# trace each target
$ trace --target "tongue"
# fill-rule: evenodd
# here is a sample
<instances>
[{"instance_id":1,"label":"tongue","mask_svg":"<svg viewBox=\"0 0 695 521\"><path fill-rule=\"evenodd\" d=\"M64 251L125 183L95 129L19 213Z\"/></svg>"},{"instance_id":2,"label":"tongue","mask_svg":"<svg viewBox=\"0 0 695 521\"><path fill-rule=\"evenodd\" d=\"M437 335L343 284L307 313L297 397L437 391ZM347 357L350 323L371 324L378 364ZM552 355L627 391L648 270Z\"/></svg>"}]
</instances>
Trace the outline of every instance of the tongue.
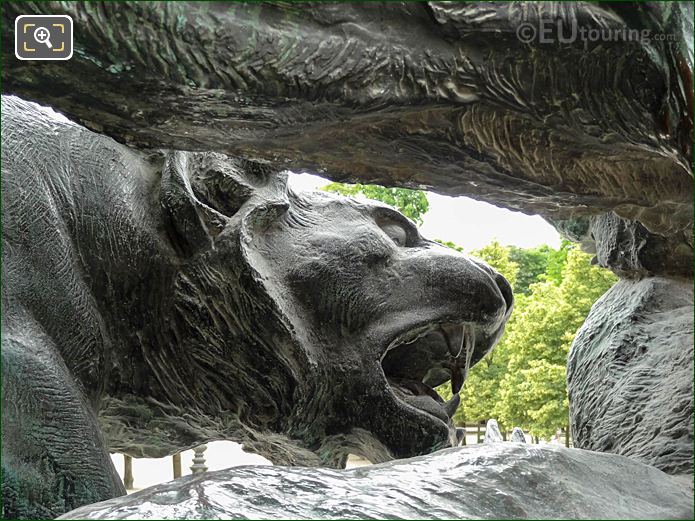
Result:
<instances>
[{"instance_id":1,"label":"tongue","mask_svg":"<svg viewBox=\"0 0 695 521\"><path fill-rule=\"evenodd\" d=\"M442 398L431 388L423 383L412 380L393 380L389 379L389 383L394 391L401 400L419 409L429 413L447 423L454 415L460 404L460 396L455 393L449 401L443 402Z\"/></svg>"},{"instance_id":2,"label":"tongue","mask_svg":"<svg viewBox=\"0 0 695 521\"><path fill-rule=\"evenodd\" d=\"M443 408L442 405L436 402L428 396L415 396L404 394L406 395L401 396L402 401L416 408L426 412L446 423L449 423L449 418Z\"/></svg>"},{"instance_id":3,"label":"tongue","mask_svg":"<svg viewBox=\"0 0 695 521\"><path fill-rule=\"evenodd\" d=\"M404 379L388 379L389 383L393 387L399 388L406 391L406 392L416 396L427 396L438 402L444 402L436 391L429 386L420 381Z\"/></svg>"}]
</instances>

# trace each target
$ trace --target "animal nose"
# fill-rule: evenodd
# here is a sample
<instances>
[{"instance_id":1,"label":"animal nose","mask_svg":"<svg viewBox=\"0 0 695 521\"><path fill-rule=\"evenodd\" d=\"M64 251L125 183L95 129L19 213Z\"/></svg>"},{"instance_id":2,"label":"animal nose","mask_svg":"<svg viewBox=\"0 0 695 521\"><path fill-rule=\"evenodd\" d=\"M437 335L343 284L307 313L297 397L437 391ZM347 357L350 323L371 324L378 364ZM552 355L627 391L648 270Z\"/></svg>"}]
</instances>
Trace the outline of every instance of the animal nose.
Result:
<instances>
[{"instance_id":1,"label":"animal nose","mask_svg":"<svg viewBox=\"0 0 695 521\"><path fill-rule=\"evenodd\" d=\"M513 290L506 278L498 272L485 263L477 260L478 259L472 259L474 263L488 275L494 282L497 286L503 298L506 305L505 313L505 317L509 315L513 306Z\"/></svg>"}]
</instances>

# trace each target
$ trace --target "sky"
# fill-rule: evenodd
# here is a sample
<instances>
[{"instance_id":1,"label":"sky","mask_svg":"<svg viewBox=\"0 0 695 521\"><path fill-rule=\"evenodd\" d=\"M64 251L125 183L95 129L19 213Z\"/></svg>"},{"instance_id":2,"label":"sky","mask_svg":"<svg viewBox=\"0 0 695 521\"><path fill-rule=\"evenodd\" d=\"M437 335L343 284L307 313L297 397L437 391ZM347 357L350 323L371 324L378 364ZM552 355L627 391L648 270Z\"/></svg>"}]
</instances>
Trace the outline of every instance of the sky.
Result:
<instances>
[{"instance_id":1,"label":"sky","mask_svg":"<svg viewBox=\"0 0 695 521\"><path fill-rule=\"evenodd\" d=\"M545 244L558 249L560 243L560 237L556 230L540 216L532 216L498 207L488 203L478 201L465 197L453 197L427 192L430 208L423 218L424 223L420 228L420 232L425 238L449 241L463 247L466 252L483 247L496 239L501 244L529 248ZM315 190L331 182L318 176L306 174L289 174L289 184L295 190Z\"/></svg>"}]
</instances>

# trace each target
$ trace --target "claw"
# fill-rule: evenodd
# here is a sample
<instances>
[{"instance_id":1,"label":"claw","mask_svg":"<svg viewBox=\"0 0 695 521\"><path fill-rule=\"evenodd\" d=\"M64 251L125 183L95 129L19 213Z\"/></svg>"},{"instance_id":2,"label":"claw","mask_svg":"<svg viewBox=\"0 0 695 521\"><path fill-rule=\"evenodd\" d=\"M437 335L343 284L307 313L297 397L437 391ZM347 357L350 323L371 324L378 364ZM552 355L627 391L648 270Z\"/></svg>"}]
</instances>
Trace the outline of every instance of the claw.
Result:
<instances>
[{"instance_id":1,"label":"claw","mask_svg":"<svg viewBox=\"0 0 695 521\"><path fill-rule=\"evenodd\" d=\"M445 411L449 418L453 417L460 404L460 394L454 394L451 399L444 404Z\"/></svg>"}]
</instances>

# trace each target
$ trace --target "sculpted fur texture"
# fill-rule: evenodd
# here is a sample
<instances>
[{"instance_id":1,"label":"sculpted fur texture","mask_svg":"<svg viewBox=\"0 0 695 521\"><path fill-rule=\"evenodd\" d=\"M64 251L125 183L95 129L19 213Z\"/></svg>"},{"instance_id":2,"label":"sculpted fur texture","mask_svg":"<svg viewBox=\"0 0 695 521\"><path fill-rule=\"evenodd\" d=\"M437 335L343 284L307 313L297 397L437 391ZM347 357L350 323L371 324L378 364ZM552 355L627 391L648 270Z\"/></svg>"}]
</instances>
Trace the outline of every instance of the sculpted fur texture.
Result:
<instances>
[{"instance_id":1,"label":"sculpted fur texture","mask_svg":"<svg viewBox=\"0 0 695 521\"><path fill-rule=\"evenodd\" d=\"M511 290L505 279L486 265L421 237L412 222L389 207L320 193L292 193L279 169L215 153L136 152L72 123L57 120L51 111L13 97L3 97L3 381L3 462L7 508L22 517L59 514L77 506L125 493L107 451L157 458L215 439L232 439L278 463L342 467L349 452L377 461L417 455L456 444L456 431L450 419L459 404L458 396L445 404L432 388L448 381L458 392L470 366L492 349L512 308Z\"/></svg>"}]
</instances>

